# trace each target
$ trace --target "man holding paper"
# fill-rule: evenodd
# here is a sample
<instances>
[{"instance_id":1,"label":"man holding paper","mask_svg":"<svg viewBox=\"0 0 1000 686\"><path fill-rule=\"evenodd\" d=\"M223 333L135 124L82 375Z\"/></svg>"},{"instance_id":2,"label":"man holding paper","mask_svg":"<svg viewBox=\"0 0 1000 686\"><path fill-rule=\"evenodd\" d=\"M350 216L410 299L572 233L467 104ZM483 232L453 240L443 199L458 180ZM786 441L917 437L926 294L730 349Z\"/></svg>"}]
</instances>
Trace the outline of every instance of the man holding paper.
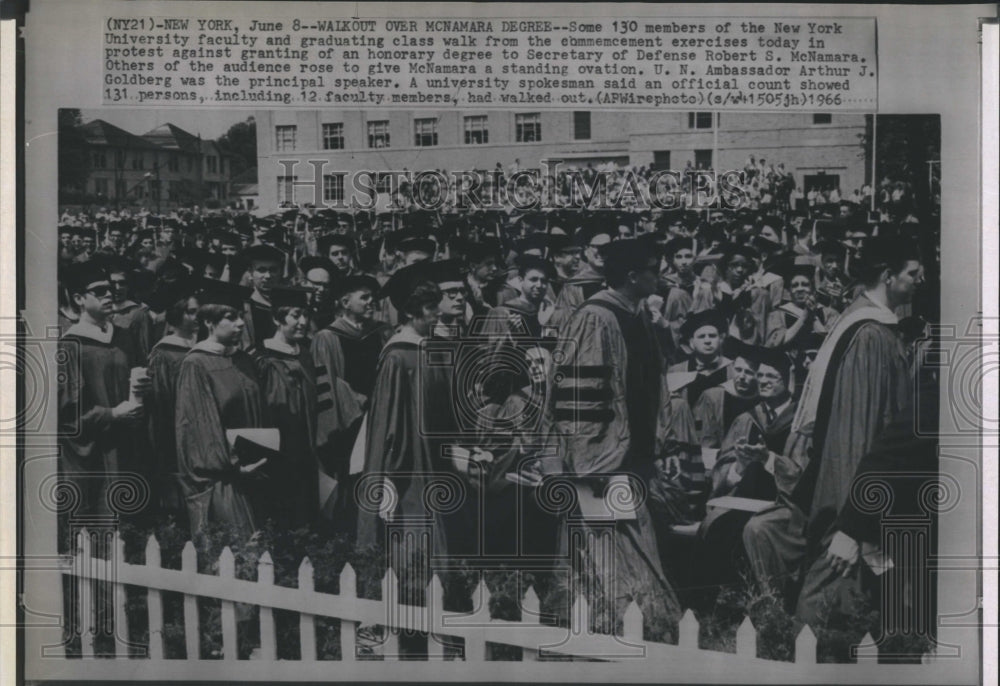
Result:
<instances>
[{"instance_id":1,"label":"man holding paper","mask_svg":"<svg viewBox=\"0 0 1000 686\"><path fill-rule=\"evenodd\" d=\"M847 585L834 573L823 554L838 539L835 520L848 499L858 463L894 416L905 406L913 389L904 346L894 327L898 321L892 310L911 300L915 287L922 281L922 270L915 244L879 236L865 245L862 265L865 290L839 318L810 367L784 453L774 466L779 499L775 506L754 516L744 529L744 544L758 579L784 581L797 575L800 566L806 565L805 584L799 601L798 616L805 621L814 621L826 589L835 584L842 600L846 602L848 586L861 590L859 568L855 567Z\"/></svg>"}]
</instances>

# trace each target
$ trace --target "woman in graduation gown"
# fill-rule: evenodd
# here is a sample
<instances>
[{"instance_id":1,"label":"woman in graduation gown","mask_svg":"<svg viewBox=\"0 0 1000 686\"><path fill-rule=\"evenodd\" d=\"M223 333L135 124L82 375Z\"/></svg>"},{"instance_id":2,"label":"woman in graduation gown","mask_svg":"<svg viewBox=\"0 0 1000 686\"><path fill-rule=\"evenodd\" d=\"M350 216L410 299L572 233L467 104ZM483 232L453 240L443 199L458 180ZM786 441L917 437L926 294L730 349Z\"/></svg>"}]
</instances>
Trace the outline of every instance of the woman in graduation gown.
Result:
<instances>
[{"instance_id":1,"label":"woman in graduation gown","mask_svg":"<svg viewBox=\"0 0 1000 686\"><path fill-rule=\"evenodd\" d=\"M306 336L309 327L308 306L309 289L274 287L270 293L272 312L277 329L274 336L263 341L262 348L256 351L255 359L268 415L280 432L281 465L269 467L267 510L280 524L293 529L305 527L314 522L318 512L318 462L315 450L317 391L311 351Z\"/></svg>"},{"instance_id":2,"label":"woman in graduation gown","mask_svg":"<svg viewBox=\"0 0 1000 686\"><path fill-rule=\"evenodd\" d=\"M812 333L824 335L831 330L839 314L835 309L821 305L817 301L815 282L816 269L811 265L793 265L785 273L785 283L791 298L768 315L765 343L768 347L791 349L800 347Z\"/></svg>"},{"instance_id":3,"label":"woman in graduation gown","mask_svg":"<svg viewBox=\"0 0 1000 686\"><path fill-rule=\"evenodd\" d=\"M385 545L388 559L400 580L400 597L418 605L429 580L431 555L440 559L450 551L446 526L447 505L461 495L462 483L442 457L443 441L433 434L448 433L451 415L451 366L422 365L420 343L430 335L436 322L441 293L428 274L428 265L418 263L399 270L384 287L403 322L399 331L386 343L380 359L370 402L364 470L355 490L359 508L357 542L359 546ZM434 498L443 494L447 503Z\"/></svg>"},{"instance_id":4,"label":"woman in graduation gown","mask_svg":"<svg viewBox=\"0 0 1000 686\"><path fill-rule=\"evenodd\" d=\"M265 427L263 396L252 359L238 347L244 334L243 303L248 294L247 289L218 281L206 281L198 314L199 322L207 329L208 337L195 345L181 364L177 387L176 410L176 435L179 467L192 533L195 537L210 524L226 524L241 538L249 538L258 523L251 502L251 487L265 463L264 459L243 465L225 435L228 429Z\"/></svg>"}]
</instances>

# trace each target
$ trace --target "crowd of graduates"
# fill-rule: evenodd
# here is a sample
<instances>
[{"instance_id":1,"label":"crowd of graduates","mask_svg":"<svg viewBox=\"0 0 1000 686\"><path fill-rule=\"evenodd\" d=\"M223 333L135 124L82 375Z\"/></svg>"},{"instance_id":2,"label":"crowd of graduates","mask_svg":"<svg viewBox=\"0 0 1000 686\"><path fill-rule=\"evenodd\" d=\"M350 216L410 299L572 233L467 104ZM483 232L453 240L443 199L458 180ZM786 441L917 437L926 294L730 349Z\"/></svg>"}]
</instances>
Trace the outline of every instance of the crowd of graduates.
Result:
<instances>
[{"instance_id":1,"label":"crowd of graduates","mask_svg":"<svg viewBox=\"0 0 1000 686\"><path fill-rule=\"evenodd\" d=\"M849 496L855 475L898 458L890 431L907 438L915 401L916 346L935 307L936 249L939 232L933 216L919 218L903 202L873 214L866 205L826 197L733 209L496 211L432 212L409 208L379 214L292 207L264 217L241 211L66 211L59 226L59 312L67 374L60 382L61 470L79 488L85 512L108 512L108 489L117 473L138 472L151 485L147 510L185 520L195 537L209 524L224 523L246 538L268 518L289 529L321 525L356 537L358 545L415 545L387 530L429 527L426 560L449 556L551 556L588 573L621 608L634 599L648 616L680 619L678 588L690 583L717 588L736 582L737 560L743 559L759 580L778 584L808 622L822 593L889 568L875 527ZM568 520L599 538L607 519L591 513L616 488L628 493L610 512L615 538L602 553L566 534ZM569 507L555 495L558 483L573 485ZM441 499L426 495L443 482L452 486ZM910 445L908 460L924 454Z\"/></svg>"}]
</instances>

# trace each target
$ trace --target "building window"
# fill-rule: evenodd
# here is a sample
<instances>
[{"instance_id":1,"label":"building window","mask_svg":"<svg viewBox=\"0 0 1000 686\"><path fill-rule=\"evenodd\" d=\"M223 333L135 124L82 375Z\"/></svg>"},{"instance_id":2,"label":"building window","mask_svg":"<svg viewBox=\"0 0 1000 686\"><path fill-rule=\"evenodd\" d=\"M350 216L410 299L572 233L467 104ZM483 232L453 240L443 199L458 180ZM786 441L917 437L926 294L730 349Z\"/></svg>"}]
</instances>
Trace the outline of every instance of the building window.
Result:
<instances>
[{"instance_id":1,"label":"building window","mask_svg":"<svg viewBox=\"0 0 1000 686\"><path fill-rule=\"evenodd\" d=\"M591 112L587 111L577 111L573 113L574 140L589 140L591 137Z\"/></svg>"},{"instance_id":2,"label":"building window","mask_svg":"<svg viewBox=\"0 0 1000 686\"><path fill-rule=\"evenodd\" d=\"M178 157L176 153L170 153L168 157L168 170L172 172L179 172L179 161Z\"/></svg>"},{"instance_id":3,"label":"building window","mask_svg":"<svg viewBox=\"0 0 1000 686\"><path fill-rule=\"evenodd\" d=\"M124 169L126 161L126 154L124 150L115 152L115 169Z\"/></svg>"},{"instance_id":4,"label":"building window","mask_svg":"<svg viewBox=\"0 0 1000 686\"><path fill-rule=\"evenodd\" d=\"M132 168L135 170L144 170L144 158L142 153L135 153L133 157L132 164Z\"/></svg>"},{"instance_id":5,"label":"building window","mask_svg":"<svg viewBox=\"0 0 1000 686\"><path fill-rule=\"evenodd\" d=\"M377 149L389 147L390 143L389 124L389 120L379 120L375 121L369 121L367 125L368 137L368 147Z\"/></svg>"},{"instance_id":6,"label":"building window","mask_svg":"<svg viewBox=\"0 0 1000 686\"><path fill-rule=\"evenodd\" d=\"M207 156L206 160L207 164L207 168L209 173L217 173L218 169L218 158L215 156Z\"/></svg>"},{"instance_id":7,"label":"building window","mask_svg":"<svg viewBox=\"0 0 1000 686\"><path fill-rule=\"evenodd\" d=\"M115 179L115 197L121 199L125 198L126 194L126 187L124 179Z\"/></svg>"},{"instance_id":8,"label":"building window","mask_svg":"<svg viewBox=\"0 0 1000 686\"><path fill-rule=\"evenodd\" d=\"M329 174L323 176L323 196L324 202L337 203L342 203L344 200L344 174Z\"/></svg>"},{"instance_id":9,"label":"building window","mask_svg":"<svg viewBox=\"0 0 1000 686\"><path fill-rule=\"evenodd\" d=\"M94 152L92 157L93 167L96 169L107 169L107 161L106 154L102 151L100 152Z\"/></svg>"},{"instance_id":10,"label":"building window","mask_svg":"<svg viewBox=\"0 0 1000 686\"><path fill-rule=\"evenodd\" d=\"M832 123L832 115L828 113L822 114L817 113L812 115L812 123L815 125L826 125Z\"/></svg>"},{"instance_id":11,"label":"building window","mask_svg":"<svg viewBox=\"0 0 1000 686\"><path fill-rule=\"evenodd\" d=\"M168 181L168 201L180 201L180 189L178 181Z\"/></svg>"},{"instance_id":12,"label":"building window","mask_svg":"<svg viewBox=\"0 0 1000 686\"><path fill-rule=\"evenodd\" d=\"M414 145L418 147L423 147L436 146L438 143L437 122L437 118L427 118L423 119L414 119Z\"/></svg>"},{"instance_id":13,"label":"building window","mask_svg":"<svg viewBox=\"0 0 1000 686\"><path fill-rule=\"evenodd\" d=\"M295 150L296 140L296 133L297 127L294 125L280 125L275 127L276 137L276 152L291 151Z\"/></svg>"},{"instance_id":14,"label":"building window","mask_svg":"<svg viewBox=\"0 0 1000 686\"><path fill-rule=\"evenodd\" d=\"M515 115L516 136L516 142L541 142L541 126L539 113L531 113L529 114L519 114Z\"/></svg>"},{"instance_id":15,"label":"building window","mask_svg":"<svg viewBox=\"0 0 1000 686\"><path fill-rule=\"evenodd\" d=\"M654 151L654 158L652 168L654 171L663 170L671 170L671 153L669 150L665 151L661 150L659 151Z\"/></svg>"},{"instance_id":16,"label":"building window","mask_svg":"<svg viewBox=\"0 0 1000 686\"><path fill-rule=\"evenodd\" d=\"M297 176L277 176L277 199L279 203L289 202L294 204L295 200L295 183L297 180Z\"/></svg>"},{"instance_id":17,"label":"building window","mask_svg":"<svg viewBox=\"0 0 1000 686\"><path fill-rule=\"evenodd\" d=\"M709 112L692 112L688 114L688 128L701 129L711 129L713 125L713 113Z\"/></svg>"},{"instance_id":18,"label":"building window","mask_svg":"<svg viewBox=\"0 0 1000 686\"><path fill-rule=\"evenodd\" d=\"M473 116L465 116L463 121L464 133L464 143L467 145L480 144L486 144L489 142L488 119L487 115L475 115Z\"/></svg>"},{"instance_id":19,"label":"building window","mask_svg":"<svg viewBox=\"0 0 1000 686\"><path fill-rule=\"evenodd\" d=\"M712 149L703 149L701 150L695 150L695 168L699 170L707 170L712 169L713 163Z\"/></svg>"},{"instance_id":20,"label":"building window","mask_svg":"<svg viewBox=\"0 0 1000 686\"><path fill-rule=\"evenodd\" d=\"M194 157L188 157L188 172L191 173L194 171Z\"/></svg>"},{"instance_id":21,"label":"building window","mask_svg":"<svg viewBox=\"0 0 1000 686\"><path fill-rule=\"evenodd\" d=\"M96 178L94 186L95 194L106 197L108 193L108 178Z\"/></svg>"},{"instance_id":22,"label":"building window","mask_svg":"<svg viewBox=\"0 0 1000 686\"><path fill-rule=\"evenodd\" d=\"M324 150L344 149L344 127L343 123L326 123L322 125L323 147Z\"/></svg>"}]
</instances>

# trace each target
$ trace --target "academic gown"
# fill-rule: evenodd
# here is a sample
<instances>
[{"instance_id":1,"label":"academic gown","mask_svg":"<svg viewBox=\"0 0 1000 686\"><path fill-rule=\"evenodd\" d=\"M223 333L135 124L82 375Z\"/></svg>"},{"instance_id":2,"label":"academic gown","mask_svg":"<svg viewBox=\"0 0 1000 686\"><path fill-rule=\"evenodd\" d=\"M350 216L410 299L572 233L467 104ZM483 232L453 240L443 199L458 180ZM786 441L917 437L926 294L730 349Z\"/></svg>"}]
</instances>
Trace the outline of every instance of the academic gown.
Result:
<instances>
[{"instance_id":1,"label":"academic gown","mask_svg":"<svg viewBox=\"0 0 1000 686\"><path fill-rule=\"evenodd\" d=\"M737 394L731 380L720 385L706 390L700 396L693 410L695 423L701 445L708 448L719 449L733 422L742 414L752 409L758 401L756 394L745 398Z\"/></svg>"},{"instance_id":2,"label":"academic gown","mask_svg":"<svg viewBox=\"0 0 1000 686\"><path fill-rule=\"evenodd\" d=\"M277 325L274 320L270 305L265 304L253 296L244 303L243 319L245 323L242 346L244 350L258 349L263 345L263 341L274 336L277 329Z\"/></svg>"},{"instance_id":3,"label":"academic gown","mask_svg":"<svg viewBox=\"0 0 1000 686\"><path fill-rule=\"evenodd\" d=\"M548 325L557 329L564 325L583 302L601 290L604 286L604 276L596 271L591 265L584 263L579 271L565 281L554 304L553 313L549 320Z\"/></svg>"},{"instance_id":4,"label":"academic gown","mask_svg":"<svg viewBox=\"0 0 1000 686\"><path fill-rule=\"evenodd\" d=\"M148 357L153 344L153 325L148 308L132 301L126 301L119 305L115 312L109 319L114 324L128 331L133 338L137 352L141 358Z\"/></svg>"},{"instance_id":5,"label":"academic gown","mask_svg":"<svg viewBox=\"0 0 1000 686\"><path fill-rule=\"evenodd\" d=\"M760 500L773 500L777 494L774 478L764 467L765 462L747 461L737 455L736 446L740 441L751 442L751 434L758 431L769 451L776 453L784 448L796 409L793 401L770 421L762 401L736 418L726 435L711 474L712 488L710 498L729 495ZM741 541L744 527L751 518L753 513L738 510L711 508L698 529L701 544L698 554L699 577L706 586L718 587L738 583L738 560L745 555ZM735 478L733 483L727 482L731 472Z\"/></svg>"},{"instance_id":6,"label":"academic gown","mask_svg":"<svg viewBox=\"0 0 1000 686\"><path fill-rule=\"evenodd\" d=\"M170 336L160 340L152 349L147 364L152 385L152 393L145 401L151 441L155 457L155 466L161 507L186 518L186 513L178 469L175 426L176 388L182 361L191 349L191 344L174 336Z\"/></svg>"},{"instance_id":7,"label":"academic gown","mask_svg":"<svg viewBox=\"0 0 1000 686\"><path fill-rule=\"evenodd\" d=\"M449 553L446 502L431 495L451 488L461 498L462 482L442 455L443 440L437 436L450 428L451 370L443 366L421 366L419 339L402 333L394 336L382 350L370 403L364 472L359 489L357 545L361 546L384 545L390 563L400 580L401 598L422 599L431 569L431 556L440 557ZM391 483L395 494L384 498L371 495L384 479ZM380 505L387 508L389 521L385 521L378 513Z\"/></svg>"},{"instance_id":8,"label":"academic gown","mask_svg":"<svg viewBox=\"0 0 1000 686\"><path fill-rule=\"evenodd\" d=\"M109 324L112 334L107 342L95 339L79 325L72 327L60 338L58 347L65 362L60 366L66 376L58 385L60 438L59 468L61 473L78 491L81 500L75 514L110 514L106 494L117 472L131 472L148 476L149 466L142 440L143 426L141 422L113 421L112 408L129 399L130 369L141 364L128 331Z\"/></svg>"},{"instance_id":9,"label":"academic gown","mask_svg":"<svg viewBox=\"0 0 1000 686\"><path fill-rule=\"evenodd\" d=\"M775 477L779 498L774 506L755 515L744 529L744 544L758 577L774 577L794 573L812 557L821 557L833 532L834 520L848 498L858 463L878 434L907 401L912 388L904 347L893 327L866 318L849 327L836 343L828 338L824 346L834 345L825 378L817 380L822 386L815 424L791 433L781 457L775 463ZM866 297L861 296L841 314L845 323L855 310L877 307ZM815 364L810 369L810 379L820 372ZM804 603L811 607L819 598L814 595Z\"/></svg>"},{"instance_id":10,"label":"academic gown","mask_svg":"<svg viewBox=\"0 0 1000 686\"><path fill-rule=\"evenodd\" d=\"M811 327L803 327L795 337L786 343L784 339L786 331L795 325L804 310L790 303L783 303L779 308L771 312L768 317L764 344L768 347L777 347L794 348L802 340L811 333L827 333L834 325L838 316L837 311L831 308L820 306L814 316Z\"/></svg>"},{"instance_id":11,"label":"academic gown","mask_svg":"<svg viewBox=\"0 0 1000 686\"><path fill-rule=\"evenodd\" d=\"M316 377L308 344L302 343L298 354L276 350L265 343L257 352L255 359L267 413L273 426L279 429L281 460L279 465L268 465L270 480L266 487L268 491L269 512L276 520L293 529L306 527L317 519L319 499L318 470L319 466L315 448L317 392Z\"/></svg>"},{"instance_id":12,"label":"academic gown","mask_svg":"<svg viewBox=\"0 0 1000 686\"><path fill-rule=\"evenodd\" d=\"M539 507L533 487L514 483L507 478L508 473L519 473L530 461L538 459L542 474L556 473L561 469L556 460L548 459L557 456L550 414L546 412L548 400L545 383L537 385L529 385L514 392L501 404L495 407L489 420L484 419L479 445L494 454L494 460L489 466L483 495L486 536L482 543L485 554L511 556L516 554L551 555L555 548L558 517Z\"/></svg>"},{"instance_id":13,"label":"academic gown","mask_svg":"<svg viewBox=\"0 0 1000 686\"><path fill-rule=\"evenodd\" d=\"M225 434L226 429L266 427L263 397L252 359L242 351L225 354L196 347L182 360L177 387L176 414L176 435L179 467L193 537L209 524L225 524L244 540L252 534L258 523L253 508L251 478L240 476L237 456L231 448Z\"/></svg>"},{"instance_id":14,"label":"academic gown","mask_svg":"<svg viewBox=\"0 0 1000 686\"><path fill-rule=\"evenodd\" d=\"M573 314L561 331L556 356L565 359L556 369L553 408L559 448L569 473L600 478L625 471L647 482L655 470L654 457L657 412L660 389L659 352L648 313L642 308L635 308L613 290L604 290L593 296ZM673 628L680 617L680 604L663 571L650 512L643 502L635 508L636 519L619 519L614 526L614 576L600 563L600 550L587 543L576 550L581 568L594 582L591 587L608 599L618 618L632 597L648 618L661 618ZM567 524L583 528L586 540L599 540L601 535L585 520L564 517L559 529L559 550L567 552L568 539ZM597 607L598 598L591 598L591 607Z\"/></svg>"},{"instance_id":15,"label":"academic gown","mask_svg":"<svg viewBox=\"0 0 1000 686\"><path fill-rule=\"evenodd\" d=\"M339 317L328 327L318 332L312 339L311 350L317 385L317 450L327 472L331 475L346 476L348 459L374 387L378 362L382 349L392 332L391 327L378 320L369 320L359 328Z\"/></svg>"}]
</instances>

